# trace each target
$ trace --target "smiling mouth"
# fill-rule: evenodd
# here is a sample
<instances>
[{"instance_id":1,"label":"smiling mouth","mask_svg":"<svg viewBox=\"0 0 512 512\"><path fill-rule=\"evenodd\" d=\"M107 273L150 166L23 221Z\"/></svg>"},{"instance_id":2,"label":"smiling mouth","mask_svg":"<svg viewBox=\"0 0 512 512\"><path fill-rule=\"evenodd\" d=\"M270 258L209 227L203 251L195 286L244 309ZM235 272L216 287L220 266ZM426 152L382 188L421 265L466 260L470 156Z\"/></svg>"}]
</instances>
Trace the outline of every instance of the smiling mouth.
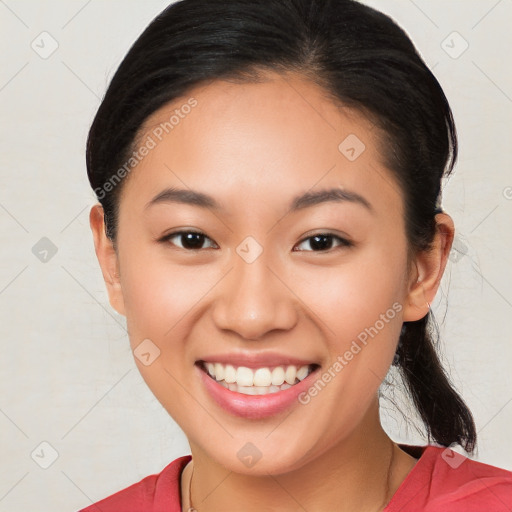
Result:
<instances>
[{"instance_id":1,"label":"smiling mouth","mask_svg":"<svg viewBox=\"0 0 512 512\"><path fill-rule=\"evenodd\" d=\"M264 395L278 392L292 387L300 382L321 366L315 363L301 366L292 365L251 368L220 363L206 362L201 360L196 362L196 365L213 380L225 388L235 392L247 395Z\"/></svg>"}]
</instances>

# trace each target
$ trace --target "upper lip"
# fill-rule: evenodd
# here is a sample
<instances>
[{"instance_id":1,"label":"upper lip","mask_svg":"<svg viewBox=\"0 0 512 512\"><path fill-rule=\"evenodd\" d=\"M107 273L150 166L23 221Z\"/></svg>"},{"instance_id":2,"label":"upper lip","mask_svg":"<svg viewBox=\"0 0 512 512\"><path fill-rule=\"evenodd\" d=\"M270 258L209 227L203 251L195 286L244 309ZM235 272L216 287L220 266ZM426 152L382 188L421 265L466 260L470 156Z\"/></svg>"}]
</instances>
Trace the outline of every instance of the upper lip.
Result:
<instances>
[{"instance_id":1,"label":"upper lip","mask_svg":"<svg viewBox=\"0 0 512 512\"><path fill-rule=\"evenodd\" d=\"M201 358L196 362L205 362L227 364L237 367L241 366L251 368L267 367L293 365L299 367L313 364L318 365L314 361L302 359L289 355L272 352L266 352L264 353L244 353L214 354Z\"/></svg>"}]
</instances>

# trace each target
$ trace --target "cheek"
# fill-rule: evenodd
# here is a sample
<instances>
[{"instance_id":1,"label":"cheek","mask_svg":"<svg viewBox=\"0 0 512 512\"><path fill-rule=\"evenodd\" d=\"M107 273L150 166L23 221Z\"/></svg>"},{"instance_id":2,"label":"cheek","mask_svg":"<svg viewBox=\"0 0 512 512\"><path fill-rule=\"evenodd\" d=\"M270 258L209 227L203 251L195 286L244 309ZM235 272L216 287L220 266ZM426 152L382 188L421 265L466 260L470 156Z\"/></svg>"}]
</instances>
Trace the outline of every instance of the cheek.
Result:
<instances>
[{"instance_id":1,"label":"cheek","mask_svg":"<svg viewBox=\"0 0 512 512\"><path fill-rule=\"evenodd\" d=\"M123 298L124 298L127 320L132 322L137 328L150 330L155 333L161 333L162 329L171 327L193 297L194 289L187 280L187 272L182 272L175 266L168 264L153 250L138 249L127 256L121 261Z\"/></svg>"},{"instance_id":2,"label":"cheek","mask_svg":"<svg viewBox=\"0 0 512 512\"><path fill-rule=\"evenodd\" d=\"M160 348L165 359L173 355L174 366L176 363L176 354L180 353L185 347L188 331L190 327L201 314L209 292L222 277L224 269L203 265L178 265L170 261L161 249L149 248L132 254L121 262L123 279L122 284L126 315L132 348L143 339L148 338L154 341Z\"/></svg>"},{"instance_id":3,"label":"cheek","mask_svg":"<svg viewBox=\"0 0 512 512\"><path fill-rule=\"evenodd\" d=\"M214 282L211 276L207 279L212 283L201 281L191 267L180 267L166 263L164 259L148 251L133 253L122 262L122 284L130 346L138 369L148 387L159 401L176 420L181 423L183 412L187 410L188 393L183 393L183 383L188 381L191 366L186 363L191 358L188 353L187 338L191 324L201 307L201 299L207 292ZM144 360L144 353L149 353L150 361Z\"/></svg>"},{"instance_id":4,"label":"cheek","mask_svg":"<svg viewBox=\"0 0 512 512\"><path fill-rule=\"evenodd\" d=\"M302 284L297 292L309 306L335 335L342 334L349 334L353 335L371 326L397 302L401 304L403 300L403 267L395 262L400 259L400 254L390 255L386 258L379 258L378 254L372 255L368 254L363 258L355 258L345 265L327 268L321 271L312 270L300 280ZM391 319L395 318L396 314L390 313Z\"/></svg>"},{"instance_id":5,"label":"cheek","mask_svg":"<svg viewBox=\"0 0 512 512\"><path fill-rule=\"evenodd\" d=\"M366 378L370 369L383 378L392 359L402 324L403 296L404 285L403 270L406 261L405 250L399 243L393 248L382 242L366 249L345 264L323 269L321 273L317 270L312 270L300 280L302 284L296 293L313 312L318 324L322 329L329 346L329 354L332 362L339 356L343 359L343 373L347 375L361 370L360 378Z\"/></svg>"},{"instance_id":6,"label":"cheek","mask_svg":"<svg viewBox=\"0 0 512 512\"><path fill-rule=\"evenodd\" d=\"M391 365L402 323L402 267L392 261L400 260L400 252L377 259L377 253L360 258L357 263L326 269L320 278L317 270L315 279L312 274L303 281L304 285L297 292L314 314L315 321L322 330L329 357L325 364L323 375L318 378L327 384L315 383L304 398L304 402L310 402L311 414L318 418L326 417L334 440L344 435L357 425L376 398L376 394Z\"/></svg>"}]
</instances>

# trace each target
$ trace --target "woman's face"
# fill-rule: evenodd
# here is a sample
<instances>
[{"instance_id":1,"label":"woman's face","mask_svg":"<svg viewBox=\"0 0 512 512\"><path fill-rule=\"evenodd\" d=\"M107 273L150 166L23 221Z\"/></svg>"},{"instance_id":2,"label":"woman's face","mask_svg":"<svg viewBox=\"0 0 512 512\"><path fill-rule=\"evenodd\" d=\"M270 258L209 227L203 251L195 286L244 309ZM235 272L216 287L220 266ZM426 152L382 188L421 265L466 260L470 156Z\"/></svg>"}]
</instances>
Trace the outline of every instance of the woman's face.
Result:
<instances>
[{"instance_id":1,"label":"woman's face","mask_svg":"<svg viewBox=\"0 0 512 512\"><path fill-rule=\"evenodd\" d=\"M374 427L377 390L393 359L402 323L423 317L428 309L410 305L410 287L416 276L408 276L402 192L378 152L377 129L356 112L338 108L316 86L296 76L275 76L263 83L244 85L221 81L193 89L188 95L155 113L145 125L137 164L125 182L121 198L118 231L119 285L109 288L111 303L126 319L135 361L150 389L187 435L193 450L200 451L229 469L254 474L279 473L299 466L343 441ZM258 396L247 395L255 390L231 391L216 381L223 376L246 386L257 374ZM295 382L294 365L304 381L270 394L269 379L277 386L284 374ZM200 365L206 360L217 378L208 377ZM154 200L165 189L174 189L174 193ZM317 370L304 379L308 365ZM249 457L260 460L253 467Z\"/></svg>"}]
</instances>

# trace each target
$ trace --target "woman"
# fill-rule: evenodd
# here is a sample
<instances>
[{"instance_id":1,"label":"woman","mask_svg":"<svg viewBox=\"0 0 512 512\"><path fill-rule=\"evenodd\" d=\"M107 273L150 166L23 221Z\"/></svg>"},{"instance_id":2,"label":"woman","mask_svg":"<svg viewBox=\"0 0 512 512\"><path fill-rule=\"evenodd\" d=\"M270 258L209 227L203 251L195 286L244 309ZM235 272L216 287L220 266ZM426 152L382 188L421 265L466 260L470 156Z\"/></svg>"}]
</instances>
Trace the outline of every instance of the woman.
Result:
<instances>
[{"instance_id":1,"label":"woman","mask_svg":"<svg viewBox=\"0 0 512 512\"><path fill-rule=\"evenodd\" d=\"M83 510L122 511L398 511L500 511L512 508L512 472L467 459L449 448L456 444L472 454L477 438L472 415L450 383L435 352L429 309L440 284L454 236L454 223L441 207L441 182L452 171L457 155L457 138L451 111L441 88L406 35L389 17L351 0L225 0L184 0L171 5L154 20L134 44L116 72L90 130L87 149L88 176L100 203L91 209L90 220L96 251L112 305L126 320L135 362L152 392L187 435L191 450L161 471ZM399 370L425 428L428 445L412 446L394 443L379 423L379 388L392 364Z\"/></svg>"}]
</instances>

